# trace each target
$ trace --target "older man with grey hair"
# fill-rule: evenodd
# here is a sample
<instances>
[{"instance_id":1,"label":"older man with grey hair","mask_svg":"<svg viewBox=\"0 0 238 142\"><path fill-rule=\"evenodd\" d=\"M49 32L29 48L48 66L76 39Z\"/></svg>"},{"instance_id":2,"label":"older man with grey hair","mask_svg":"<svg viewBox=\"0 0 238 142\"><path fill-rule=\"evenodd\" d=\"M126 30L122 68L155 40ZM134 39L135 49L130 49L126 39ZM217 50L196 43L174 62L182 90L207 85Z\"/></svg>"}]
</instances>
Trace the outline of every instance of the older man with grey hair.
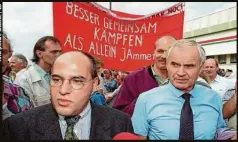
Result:
<instances>
[{"instance_id":1,"label":"older man with grey hair","mask_svg":"<svg viewBox=\"0 0 238 142\"><path fill-rule=\"evenodd\" d=\"M11 69L10 76L13 80L15 80L16 74L17 73L21 70L27 67L28 63L27 59L26 58L23 54L15 53L17 54L12 55L10 59L9 60L9 64Z\"/></svg>"},{"instance_id":2,"label":"older man with grey hair","mask_svg":"<svg viewBox=\"0 0 238 142\"><path fill-rule=\"evenodd\" d=\"M222 103L221 99L217 93L211 89L195 83L198 77L201 68L206 58L203 49L197 42L183 39L175 42L171 48L167 51L166 58L166 64L168 72L169 82L168 84L163 86L152 89L139 95L132 118L134 132L139 135L141 139L164 140L170 139L179 140L215 139L217 138L216 132L223 132L221 131L216 131L226 126L222 113ZM228 139L234 136L236 132L234 132L225 139Z\"/></svg>"}]
</instances>

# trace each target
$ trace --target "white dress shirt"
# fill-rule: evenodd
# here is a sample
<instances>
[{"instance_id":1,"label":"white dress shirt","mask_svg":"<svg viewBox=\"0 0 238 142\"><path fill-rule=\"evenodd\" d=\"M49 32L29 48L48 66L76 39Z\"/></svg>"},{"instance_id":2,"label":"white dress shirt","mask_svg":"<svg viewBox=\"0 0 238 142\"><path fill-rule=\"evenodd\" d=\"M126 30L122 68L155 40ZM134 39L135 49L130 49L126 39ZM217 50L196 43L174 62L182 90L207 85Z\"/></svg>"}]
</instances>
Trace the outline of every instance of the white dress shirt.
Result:
<instances>
[{"instance_id":1,"label":"white dress shirt","mask_svg":"<svg viewBox=\"0 0 238 142\"><path fill-rule=\"evenodd\" d=\"M81 116L79 120L75 125L74 128L74 132L80 140L88 140L90 135L91 119L91 106L89 101L87 105L85 108L79 115ZM62 138L64 139L67 127L67 124L65 120L64 121L64 116L59 115L59 122L61 130Z\"/></svg>"},{"instance_id":2,"label":"white dress shirt","mask_svg":"<svg viewBox=\"0 0 238 142\"><path fill-rule=\"evenodd\" d=\"M216 91L217 91L221 98L223 98L224 94L230 89L234 88L235 85L234 82L226 78L222 77L218 75L217 75L215 79L210 83L211 88Z\"/></svg>"}]
</instances>

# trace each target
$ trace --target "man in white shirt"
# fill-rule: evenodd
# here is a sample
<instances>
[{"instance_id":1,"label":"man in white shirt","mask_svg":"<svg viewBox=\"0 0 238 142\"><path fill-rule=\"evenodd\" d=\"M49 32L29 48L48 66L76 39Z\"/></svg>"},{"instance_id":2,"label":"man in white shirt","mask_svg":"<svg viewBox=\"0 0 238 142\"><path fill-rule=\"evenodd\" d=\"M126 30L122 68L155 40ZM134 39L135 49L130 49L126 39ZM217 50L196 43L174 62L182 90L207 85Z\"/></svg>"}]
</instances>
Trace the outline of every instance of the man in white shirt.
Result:
<instances>
[{"instance_id":1,"label":"man in white shirt","mask_svg":"<svg viewBox=\"0 0 238 142\"><path fill-rule=\"evenodd\" d=\"M206 60L203 66L203 73L205 76L208 82L212 89L218 92L222 99L226 91L234 87L234 82L217 74L218 69L219 69L218 65L218 61L214 59L210 58Z\"/></svg>"}]
</instances>

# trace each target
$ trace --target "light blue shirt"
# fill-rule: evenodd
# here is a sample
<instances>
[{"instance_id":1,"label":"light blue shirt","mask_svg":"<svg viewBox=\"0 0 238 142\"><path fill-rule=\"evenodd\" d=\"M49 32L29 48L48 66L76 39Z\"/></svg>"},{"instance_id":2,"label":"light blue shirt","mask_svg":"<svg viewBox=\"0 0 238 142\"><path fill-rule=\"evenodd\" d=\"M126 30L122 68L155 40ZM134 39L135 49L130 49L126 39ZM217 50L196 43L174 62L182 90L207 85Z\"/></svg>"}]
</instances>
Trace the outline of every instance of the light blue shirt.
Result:
<instances>
[{"instance_id":1,"label":"light blue shirt","mask_svg":"<svg viewBox=\"0 0 238 142\"><path fill-rule=\"evenodd\" d=\"M40 75L41 77L45 79L48 84L50 84L50 74L48 73L39 66L39 65L36 64L34 65L37 71Z\"/></svg>"},{"instance_id":2,"label":"light blue shirt","mask_svg":"<svg viewBox=\"0 0 238 142\"><path fill-rule=\"evenodd\" d=\"M180 119L181 111L185 100L180 96L185 93L177 89L169 82L169 84L152 89L141 94L138 99L136 103L135 109L132 118L132 122L135 133L143 136L147 136L151 139L161 140L172 139L177 140L179 139ZM194 139L214 139L217 128L225 127L225 122L222 115L222 102L220 96L213 90L203 86L199 85L195 85L193 89L190 92L191 96L190 100L190 104L193 112L194 124Z\"/></svg>"},{"instance_id":3,"label":"light blue shirt","mask_svg":"<svg viewBox=\"0 0 238 142\"><path fill-rule=\"evenodd\" d=\"M73 132L74 130L74 132L80 140L89 140L90 135L91 121L91 109L90 100L87 105L83 111L79 114L81 116L79 120L79 121L75 124ZM59 122L61 130L62 138L64 139L67 127L67 125L66 121L65 121L63 116L59 115Z\"/></svg>"}]
</instances>

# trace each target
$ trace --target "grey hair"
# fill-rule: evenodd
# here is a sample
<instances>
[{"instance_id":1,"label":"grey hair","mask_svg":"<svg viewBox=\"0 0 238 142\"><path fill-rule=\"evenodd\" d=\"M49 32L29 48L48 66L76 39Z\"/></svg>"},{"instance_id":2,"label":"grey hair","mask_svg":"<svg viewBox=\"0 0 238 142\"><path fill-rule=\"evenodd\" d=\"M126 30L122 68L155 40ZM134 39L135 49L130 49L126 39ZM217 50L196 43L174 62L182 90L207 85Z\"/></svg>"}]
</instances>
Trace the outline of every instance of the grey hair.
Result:
<instances>
[{"instance_id":1,"label":"grey hair","mask_svg":"<svg viewBox=\"0 0 238 142\"><path fill-rule=\"evenodd\" d=\"M17 57L20 61L21 62L22 62L25 67L29 64L28 63L27 59L23 54L17 53L12 56L13 57Z\"/></svg>"},{"instance_id":2,"label":"grey hair","mask_svg":"<svg viewBox=\"0 0 238 142\"><path fill-rule=\"evenodd\" d=\"M167 60L171 52L174 47L183 47L184 45L189 46L196 47L199 53L200 58L200 62L201 64L199 65L203 65L206 59L206 53L203 47L198 43L194 40L182 39L181 40L177 40L167 51L166 56L166 60Z\"/></svg>"}]
</instances>

